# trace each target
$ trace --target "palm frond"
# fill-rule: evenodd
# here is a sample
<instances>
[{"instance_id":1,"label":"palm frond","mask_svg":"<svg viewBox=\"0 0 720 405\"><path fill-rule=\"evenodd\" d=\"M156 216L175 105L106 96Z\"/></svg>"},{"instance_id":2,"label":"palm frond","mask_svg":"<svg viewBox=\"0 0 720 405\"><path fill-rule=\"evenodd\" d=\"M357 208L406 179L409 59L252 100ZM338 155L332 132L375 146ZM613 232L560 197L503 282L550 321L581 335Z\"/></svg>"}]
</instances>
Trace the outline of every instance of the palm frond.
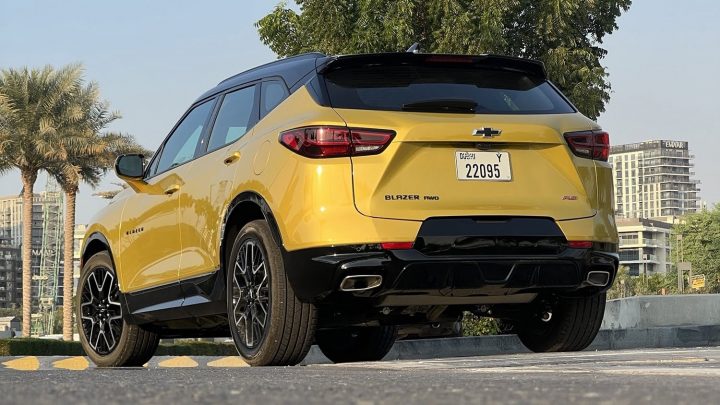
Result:
<instances>
[{"instance_id":1,"label":"palm frond","mask_svg":"<svg viewBox=\"0 0 720 405\"><path fill-rule=\"evenodd\" d=\"M148 153L130 135L119 133L102 133L109 124L120 118L120 113L111 110L108 102L101 99L98 83L83 80L83 69L81 64L72 64L56 69L50 66L35 69L25 68L0 70L0 173L14 166L27 174L44 170L57 179L64 188L73 189L82 181L93 187L97 186L105 173L111 168L117 155L124 153Z\"/></svg>"}]
</instances>

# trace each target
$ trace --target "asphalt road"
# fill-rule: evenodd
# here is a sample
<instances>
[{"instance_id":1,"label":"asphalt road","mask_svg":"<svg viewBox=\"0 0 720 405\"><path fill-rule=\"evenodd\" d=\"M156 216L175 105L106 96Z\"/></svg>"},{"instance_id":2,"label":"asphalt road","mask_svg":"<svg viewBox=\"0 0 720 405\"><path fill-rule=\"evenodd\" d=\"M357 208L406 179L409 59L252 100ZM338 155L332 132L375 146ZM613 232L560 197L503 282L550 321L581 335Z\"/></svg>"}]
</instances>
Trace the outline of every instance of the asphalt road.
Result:
<instances>
[{"instance_id":1,"label":"asphalt road","mask_svg":"<svg viewBox=\"0 0 720 405\"><path fill-rule=\"evenodd\" d=\"M0 403L5 404L130 404L239 403L352 403L359 404L382 403L536 403L563 404L568 402L621 404L640 403L678 403L711 404L720 403L720 348L615 351L547 354L527 354L427 360L303 366L275 368L212 368L201 360L195 368L177 368L155 367L132 369L89 369L82 371L44 369L33 371L0 370Z\"/></svg>"}]
</instances>

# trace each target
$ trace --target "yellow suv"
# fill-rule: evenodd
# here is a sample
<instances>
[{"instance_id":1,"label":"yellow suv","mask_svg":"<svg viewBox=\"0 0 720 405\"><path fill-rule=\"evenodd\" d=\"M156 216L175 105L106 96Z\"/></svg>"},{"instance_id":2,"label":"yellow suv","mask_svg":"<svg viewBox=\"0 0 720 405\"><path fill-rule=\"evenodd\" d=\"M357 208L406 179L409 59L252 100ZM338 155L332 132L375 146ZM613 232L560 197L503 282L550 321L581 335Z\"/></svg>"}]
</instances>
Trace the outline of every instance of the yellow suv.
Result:
<instances>
[{"instance_id":1,"label":"yellow suv","mask_svg":"<svg viewBox=\"0 0 720 405\"><path fill-rule=\"evenodd\" d=\"M612 210L611 168L608 164L609 136L582 114L547 79L543 65L536 61L490 55L475 56L401 53L334 56L312 53L273 62L230 77L196 99L149 161L140 155L122 155L116 162L116 174L129 184L90 224L83 247L77 307L81 341L89 357L100 366L135 366L144 364L155 352L159 338L232 336L239 353L250 365L288 365L300 363L314 342L333 362L379 360L391 350L400 328L456 322L465 311L503 320L532 351L581 350L591 343L601 324L607 291L615 276L618 263L616 230Z\"/></svg>"}]
</instances>

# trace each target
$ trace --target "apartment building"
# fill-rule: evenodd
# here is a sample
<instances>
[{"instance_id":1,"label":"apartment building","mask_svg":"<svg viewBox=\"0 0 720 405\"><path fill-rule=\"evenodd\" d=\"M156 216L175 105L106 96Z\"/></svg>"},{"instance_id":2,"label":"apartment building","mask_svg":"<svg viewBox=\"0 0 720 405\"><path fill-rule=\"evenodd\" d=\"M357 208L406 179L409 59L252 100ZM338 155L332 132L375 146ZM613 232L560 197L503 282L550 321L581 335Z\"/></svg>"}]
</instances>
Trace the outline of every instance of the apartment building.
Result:
<instances>
[{"instance_id":1,"label":"apartment building","mask_svg":"<svg viewBox=\"0 0 720 405\"><path fill-rule=\"evenodd\" d=\"M62 194L56 191L50 192L45 191L33 195L33 199L31 223L31 267L33 276L32 291L33 308L37 305L40 289L39 279L46 279L40 275L43 262L43 252L45 252L45 266L50 268L50 273L56 274L62 278L62 221L63 203ZM23 208L22 197L18 195L0 197L0 241L3 245L0 249L0 254L11 255L13 259L7 259L5 266L16 266L12 273L22 274L22 264L20 250L22 245L23 217ZM6 295L11 295L20 302L22 294L21 275L17 280L12 282L12 292L8 286L9 281L5 281ZM60 282L57 288L58 305L62 305L62 283ZM52 234L45 235L45 230L51 230ZM16 251L18 260L14 259ZM4 283L0 279L0 286ZM48 291L42 294L47 295Z\"/></svg>"},{"instance_id":2,"label":"apartment building","mask_svg":"<svg viewBox=\"0 0 720 405\"><path fill-rule=\"evenodd\" d=\"M630 275L650 275L656 273L665 273L670 270L671 266L670 246L671 238L672 219L664 217L651 219L635 218L617 218L617 225L620 242L619 250L620 264L629 268Z\"/></svg>"},{"instance_id":3,"label":"apartment building","mask_svg":"<svg viewBox=\"0 0 720 405\"><path fill-rule=\"evenodd\" d=\"M679 216L689 213L697 212L700 208L699 197L699 181L694 179L694 155L690 154L687 141L653 140L639 143L612 146L609 161L613 168L613 178L616 216L620 218L649 218L667 216Z\"/></svg>"},{"instance_id":4,"label":"apartment building","mask_svg":"<svg viewBox=\"0 0 720 405\"><path fill-rule=\"evenodd\" d=\"M21 306L22 292L22 280L21 253L19 247L13 246L10 239L0 237L0 308L18 308Z\"/></svg>"}]
</instances>

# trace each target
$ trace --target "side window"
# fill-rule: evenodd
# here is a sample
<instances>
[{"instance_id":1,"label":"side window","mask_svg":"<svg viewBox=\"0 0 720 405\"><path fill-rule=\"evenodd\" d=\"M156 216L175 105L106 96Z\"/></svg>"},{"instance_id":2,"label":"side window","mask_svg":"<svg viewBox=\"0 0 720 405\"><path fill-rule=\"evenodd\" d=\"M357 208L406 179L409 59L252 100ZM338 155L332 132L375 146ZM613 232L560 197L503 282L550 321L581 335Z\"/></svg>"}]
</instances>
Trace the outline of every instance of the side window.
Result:
<instances>
[{"instance_id":1,"label":"side window","mask_svg":"<svg viewBox=\"0 0 720 405\"><path fill-rule=\"evenodd\" d=\"M269 81L266 81L261 84L261 117L263 117L283 101L288 96L287 90L284 84L277 80L273 80Z\"/></svg>"},{"instance_id":2,"label":"side window","mask_svg":"<svg viewBox=\"0 0 720 405\"><path fill-rule=\"evenodd\" d=\"M210 137L207 151L211 151L235 141L245 134L255 123L257 114L255 107L255 96L256 86L252 86L226 94L217 115Z\"/></svg>"},{"instance_id":3,"label":"side window","mask_svg":"<svg viewBox=\"0 0 720 405\"><path fill-rule=\"evenodd\" d=\"M183 120L176 128L165 143L156 167L153 173L160 173L193 159L205 125L214 105L214 101L208 101L194 108Z\"/></svg>"},{"instance_id":4,"label":"side window","mask_svg":"<svg viewBox=\"0 0 720 405\"><path fill-rule=\"evenodd\" d=\"M150 164L150 166L146 173L146 177L150 177L156 173L157 167L160 159L159 156L155 156L157 157L154 157ZM161 152L162 151L158 152L161 153Z\"/></svg>"}]
</instances>

